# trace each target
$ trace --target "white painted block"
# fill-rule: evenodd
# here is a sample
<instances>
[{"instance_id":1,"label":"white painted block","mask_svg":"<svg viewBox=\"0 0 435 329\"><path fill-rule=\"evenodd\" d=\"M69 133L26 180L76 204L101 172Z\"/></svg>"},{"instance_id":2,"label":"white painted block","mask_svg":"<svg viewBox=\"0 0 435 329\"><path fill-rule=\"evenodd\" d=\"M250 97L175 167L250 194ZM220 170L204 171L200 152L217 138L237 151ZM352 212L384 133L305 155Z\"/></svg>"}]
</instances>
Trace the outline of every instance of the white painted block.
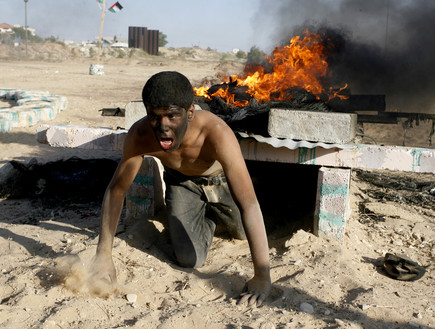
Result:
<instances>
[{"instance_id":1,"label":"white painted block","mask_svg":"<svg viewBox=\"0 0 435 329\"><path fill-rule=\"evenodd\" d=\"M314 233L320 237L336 239L343 244L346 222L350 216L349 191L351 169L331 168L323 167L319 169L314 224Z\"/></svg>"},{"instance_id":2,"label":"white painted block","mask_svg":"<svg viewBox=\"0 0 435 329\"><path fill-rule=\"evenodd\" d=\"M159 159L149 156L145 156L141 167L133 182L126 193L126 200L127 216L124 222L127 224L131 224L136 220L153 218L164 204L164 193L165 185L163 179L163 167Z\"/></svg>"}]
</instances>

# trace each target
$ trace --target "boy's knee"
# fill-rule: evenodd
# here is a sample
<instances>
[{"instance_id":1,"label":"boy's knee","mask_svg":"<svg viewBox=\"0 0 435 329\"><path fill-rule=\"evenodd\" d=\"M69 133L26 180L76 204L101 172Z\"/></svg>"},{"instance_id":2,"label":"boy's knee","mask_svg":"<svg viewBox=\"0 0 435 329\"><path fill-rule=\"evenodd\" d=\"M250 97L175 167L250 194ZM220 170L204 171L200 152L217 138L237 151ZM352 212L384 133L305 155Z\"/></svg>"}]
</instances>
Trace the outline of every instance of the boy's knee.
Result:
<instances>
[{"instance_id":1,"label":"boy's knee","mask_svg":"<svg viewBox=\"0 0 435 329\"><path fill-rule=\"evenodd\" d=\"M187 252L175 252L175 257L178 264L183 267L188 268L199 268L203 266L205 262L206 258L206 256L198 256L194 251L186 253Z\"/></svg>"}]
</instances>

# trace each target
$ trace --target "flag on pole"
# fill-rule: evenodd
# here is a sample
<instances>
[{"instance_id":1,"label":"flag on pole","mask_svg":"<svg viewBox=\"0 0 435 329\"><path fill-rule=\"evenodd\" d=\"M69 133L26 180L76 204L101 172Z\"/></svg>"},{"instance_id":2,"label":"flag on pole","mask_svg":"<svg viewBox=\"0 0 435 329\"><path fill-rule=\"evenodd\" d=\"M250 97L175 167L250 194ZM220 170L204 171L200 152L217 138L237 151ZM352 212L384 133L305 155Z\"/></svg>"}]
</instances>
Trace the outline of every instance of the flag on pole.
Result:
<instances>
[{"instance_id":1,"label":"flag on pole","mask_svg":"<svg viewBox=\"0 0 435 329\"><path fill-rule=\"evenodd\" d=\"M98 4L98 5L100 8L101 10L102 8L103 0L96 0Z\"/></svg>"},{"instance_id":2,"label":"flag on pole","mask_svg":"<svg viewBox=\"0 0 435 329\"><path fill-rule=\"evenodd\" d=\"M123 8L119 2L117 2L111 6L108 10L114 13L118 12L119 11L123 9L121 8Z\"/></svg>"}]
</instances>

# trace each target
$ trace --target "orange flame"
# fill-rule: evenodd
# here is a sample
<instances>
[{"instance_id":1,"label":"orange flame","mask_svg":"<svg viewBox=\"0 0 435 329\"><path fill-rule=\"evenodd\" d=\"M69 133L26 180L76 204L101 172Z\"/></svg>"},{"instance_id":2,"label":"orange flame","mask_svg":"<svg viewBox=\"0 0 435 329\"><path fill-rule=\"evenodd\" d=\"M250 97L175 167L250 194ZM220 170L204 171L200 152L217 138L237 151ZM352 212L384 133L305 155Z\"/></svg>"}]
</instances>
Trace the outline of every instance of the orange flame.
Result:
<instances>
[{"instance_id":1,"label":"orange flame","mask_svg":"<svg viewBox=\"0 0 435 329\"><path fill-rule=\"evenodd\" d=\"M293 97L288 93L288 89L294 87L300 87L317 96L323 93L328 94L329 98L336 97L344 97L337 94L348 86L347 85L334 93L332 89L327 92L322 86L321 79L326 77L328 65L326 61L325 47L322 43L320 35L305 30L303 39L299 36L293 37L289 45L282 47L276 47L272 53L272 56L267 58L273 67L273 72L269 73L265 73L262 67L244 77L232 76L228 80L232 82L236 82L237 86L247 86L247 94L260 101L281 100L289 100ZM249 101L234 101L235 95L230 93L228 87L224 89L222 88L210 95L207 87L194 88L196 96L201 96L211 99L215 96L219 96L227 102L239 106L246 106Z\"/></svg>"}]
</instances>

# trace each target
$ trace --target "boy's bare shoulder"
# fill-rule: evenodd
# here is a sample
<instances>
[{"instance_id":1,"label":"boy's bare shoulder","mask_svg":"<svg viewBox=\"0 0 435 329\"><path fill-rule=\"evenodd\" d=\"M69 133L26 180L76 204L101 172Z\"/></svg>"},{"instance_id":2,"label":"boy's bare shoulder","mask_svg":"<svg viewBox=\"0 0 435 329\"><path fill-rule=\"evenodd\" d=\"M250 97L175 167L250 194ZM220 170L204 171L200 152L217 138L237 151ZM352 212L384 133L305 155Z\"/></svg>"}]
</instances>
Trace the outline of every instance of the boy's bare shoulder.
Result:
<instances>
[{"instance_id":1,"label":"boy's bare shoulder","mask_svg":"<svg viewBox=\"0 0 435 329\"><path fill-rule=\"evenodd\" d=\"M130 128L128 132L131 135L137 137L139 137L147 135L152 131L147 123L147 118L146 116L141 119L135 122Z\"/></svg>"},{"instance_id":2,"label":"boy's bare shoulder","mask_svg":"<svg viewBox=\"0 0 435 329\"><path fill-rule=\"evenodd\" d=\"M199 118L201 128L200 128L206 139L213 144L225 145L225 143L231 143L235 141L235 136L233 131L223 119L212 113L204 110L201 110L196 112Z\"/></svg>"},{"instance_id":3,"label":"boy's bare shoulder","mask_svg":"<svg viewBox=\"0 0 435 329\"><path fill-rule=\"evenodd\" d=\"M128 147L133 153L142 154L146 154L160 150L156 142L152 131L149 126L147 122L147 117L144 117L133 124L128 131L124 145Z\"/></svg>"},{"instance_id":4,"label":"boy's bare shoulder","mask_svg":"<svg viewBox=\"0 0 435 329\"><path fill-rule=\"evenodd\" d=\"M204 110L200 110L195 112L195 116L197 116L200 122L201 127L204 129L210 129L211 131L215 131L215 129L232 129L225 123L226 122L216 115L208 111Z\"/></svg>"}]
</instances>

